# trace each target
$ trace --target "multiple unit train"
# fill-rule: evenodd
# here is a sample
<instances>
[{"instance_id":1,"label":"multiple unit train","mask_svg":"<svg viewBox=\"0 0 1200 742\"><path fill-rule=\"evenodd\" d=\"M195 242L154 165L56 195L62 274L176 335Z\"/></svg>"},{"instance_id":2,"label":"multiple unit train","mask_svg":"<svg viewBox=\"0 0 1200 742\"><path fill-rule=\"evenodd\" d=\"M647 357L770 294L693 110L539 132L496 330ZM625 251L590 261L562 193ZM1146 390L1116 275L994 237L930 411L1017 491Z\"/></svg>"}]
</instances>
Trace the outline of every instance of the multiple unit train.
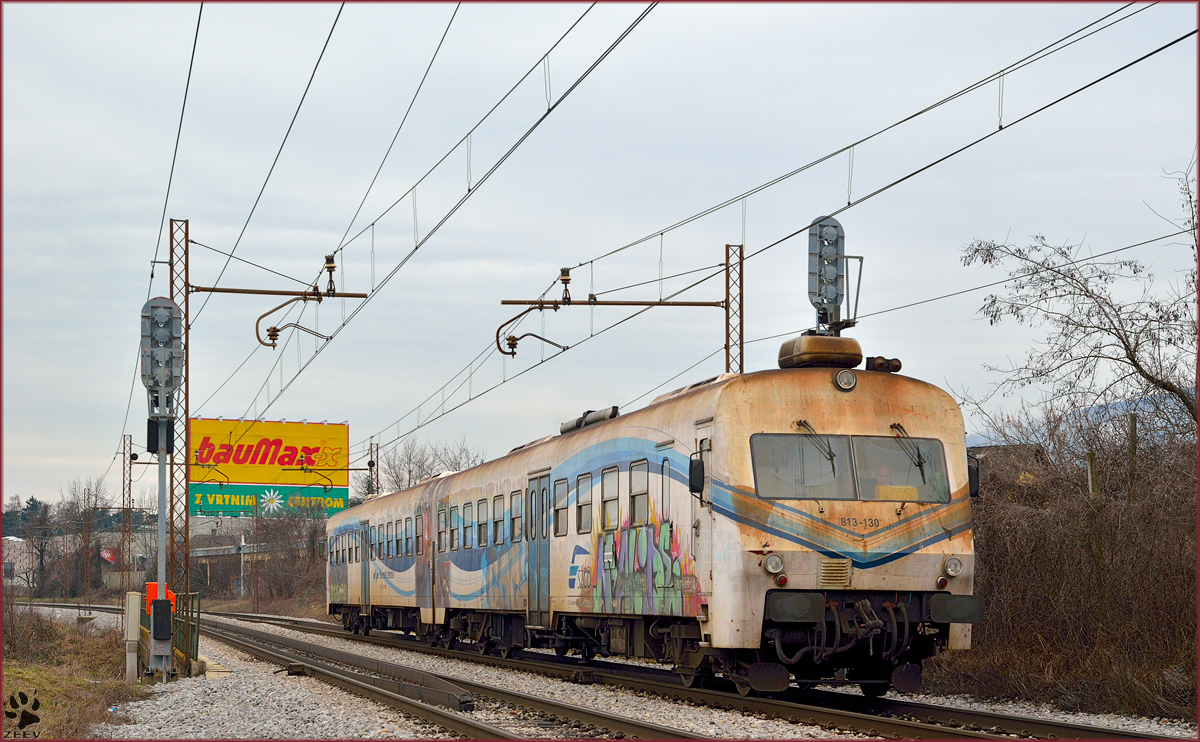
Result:
<instances>
[{"instance_id":1,"label":"multiple unit train","mask_svg":"<svg viewBox=\"0 0 1200 742\"><path fill-rule=\"evenodd\" d=\"M971 502L978 478L967 461L963 415L951 396L932 385L897 374L899 362L870 358L865 370L857 340L809 335L785 343L779 370L727 374L662 395L645 408L620 416L614 407L563 425L561 431L469 470L441 475L405 491L382 495L335 515L328 521L328 611L352 631L397 630L450 647L462 642L509 657L521 648L552 648L561 655L640 657L671 664L687 686L721 674L744 692L774 692L819 681L858 683L867 695L919 690L921 661L944 649L966 649L982 606L973 593Z\"/></svg>"}]
</instances>

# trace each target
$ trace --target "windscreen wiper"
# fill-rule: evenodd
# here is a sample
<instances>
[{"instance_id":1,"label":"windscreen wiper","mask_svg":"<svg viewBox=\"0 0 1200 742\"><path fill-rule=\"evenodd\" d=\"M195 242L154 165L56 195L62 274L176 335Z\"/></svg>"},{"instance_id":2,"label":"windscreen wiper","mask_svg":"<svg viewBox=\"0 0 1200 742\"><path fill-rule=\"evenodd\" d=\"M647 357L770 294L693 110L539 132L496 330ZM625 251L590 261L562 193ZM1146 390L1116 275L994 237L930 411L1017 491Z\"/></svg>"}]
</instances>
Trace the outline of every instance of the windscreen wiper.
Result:
<instances>
[{"instance_id":1,"label":"windscreen wiper","mask_svg":"<svg viewBox=\"0 0 1200 742\"><path fill-rule=\"evenodd\" d=\"M911 437L900 423L894 423L889 427L897 433L896 437L897 443L908 457L913 465L917 467L920 473L923 484L927 484L924 468L926 462L920 450L919 446L912 442Z\"/></svg>"},{"instance_id":2,"label":"windscreen wiper","mask_svg":"<svg viewBox=\"0 0 1200 742\"><path fill-rule=\"evenodd\" d=\"M836 454L832 451L832 447L827 438L820 436L810 424L805 420L797 420L796 426L809 430L812 435L812 444L816 447L823 457L827 459L831 466L831 470L834 477L836 477L836 469L835 460Z\"/></svg>"}]
</instances>

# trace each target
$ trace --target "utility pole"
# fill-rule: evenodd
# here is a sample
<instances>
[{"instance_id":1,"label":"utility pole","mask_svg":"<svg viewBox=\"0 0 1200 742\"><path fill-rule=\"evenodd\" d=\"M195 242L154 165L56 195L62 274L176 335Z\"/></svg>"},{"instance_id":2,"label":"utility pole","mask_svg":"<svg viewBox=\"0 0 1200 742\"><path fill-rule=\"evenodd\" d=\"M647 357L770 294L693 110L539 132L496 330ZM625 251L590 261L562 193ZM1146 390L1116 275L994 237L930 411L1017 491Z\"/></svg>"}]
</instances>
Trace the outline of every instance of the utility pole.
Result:
<instances>
[{"instance_id":1,"label":"utility pole","mask_svg":"<svg viewBox=\"0 0 1200 742\"><path fill-rule=\"evenodd\" d=\"M132 451L132 435L126 434L123 439L122 494L120 549L121 591L118 603L123 606L132 585L132 486L131 468L134 455ZM120 613L121 628L124 629L125 613L123 609Z\"/></svg>"},{"instance_id":2,"label":"utility pole","mask_svg":"<svg viewBox=\"0 0 1200 742\"><path fill-rule=\"evenodd\" d=\"M188 282L189 278L189 221L171 219L170 224L171 247L170 260L170 297L180 314L181 333L178 340L181 357L178 381L175 387L178 397L176 406L170 411L172 424L166 432L172 439L167 445L170 467L169 508L170 546L168 551L170 580L179 599L186 600L190 599L190 523L188 503L189 489L190 404L189 393L190 367L190 322ZM179 622L181 630L177 642L187 653L192 645L191 632L197 629L186 620ZM197 658L188 656L186 665ZM166 598L165 593L159 592L159 598Z\"/></svg>"},{"instance_id":3,"label":"utility pole","mask_svg":"<svg viewBox=\"0 0 1200 742\"><path fill-rule=\"evenodd\" d=\"M734 245L726 244L726 296L725 303L726 321L725 354L726 358L725 373L743 374L743 352L744 348L743 323L743 294L744 282L743 275L744 245Z\"/></svg>"},{"instance_id":4,"label":"utility pole","mask_svg":"<svg viewBox=\"0 0 1200 742\"><path fill-rule=\"evenodd\" d=\"M369 461L368 465L369 475L369 487L371 495L377 496L381 493L379 468L378 464L379 454L379 444L375 442L371 442L369 450Z\"/></svg>"}]
</instances>

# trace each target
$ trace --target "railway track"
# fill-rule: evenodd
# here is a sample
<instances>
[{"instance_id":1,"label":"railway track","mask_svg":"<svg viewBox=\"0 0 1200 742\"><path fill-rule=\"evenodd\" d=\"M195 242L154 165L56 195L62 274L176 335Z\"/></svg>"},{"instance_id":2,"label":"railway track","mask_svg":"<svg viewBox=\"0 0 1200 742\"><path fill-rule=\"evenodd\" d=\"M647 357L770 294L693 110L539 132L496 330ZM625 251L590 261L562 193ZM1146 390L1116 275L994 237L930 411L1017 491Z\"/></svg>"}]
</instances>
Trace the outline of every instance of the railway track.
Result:
<instances>
[{"instance_id":1,"label":"railway track","mask_svg":"<svg viewBox=\"0 0 1200 742\"><path fill-rule=\"evenodd\" d=\"M283 636L229 624L213 618L201 618L201 633L253 656L285 668L289 675L303 674L365 697L470 739L544 739L550 737L572 738L711 739L707 736L560 701L354 655ZM471 717L471 713L483 710L506 719L502 722L487 722ZM109 606L89 606L92 611L119 613L119 609ZM74 609L77 605L42 603L41 607ZM520 709L518 713L504 714L504 707ZM480 698L493 702L481 709ZM242 621L248 614L236 615Z\"/></svg>"},{"instance_id":2,"label":"railway track","mask_svg":"<svg viewBox=\"0 0 1200 742\"><path fill-rule=\"evenodd\" d=\"M654 667L597 660L585 665L574 659L533 652L509 659L480 653L471 648L453 650L430 646L396 632L378 631L368 636L349 634L339 626L320 621L240 613L206 612L206 615L272 625L293 630L543 674L582 683L606 683L692 703L820 726L829 730L906 739L1015 738L1080 739L1183 739L1139 732L891 699L869 699L856 695L825 691L795 689L777 698L743 697L718 678L711 688L684 688L674 673ZM470 687L469 681L444 675L444 679ZM72 603L54 607L77 608Z\"/></svg>"}]
</instances>

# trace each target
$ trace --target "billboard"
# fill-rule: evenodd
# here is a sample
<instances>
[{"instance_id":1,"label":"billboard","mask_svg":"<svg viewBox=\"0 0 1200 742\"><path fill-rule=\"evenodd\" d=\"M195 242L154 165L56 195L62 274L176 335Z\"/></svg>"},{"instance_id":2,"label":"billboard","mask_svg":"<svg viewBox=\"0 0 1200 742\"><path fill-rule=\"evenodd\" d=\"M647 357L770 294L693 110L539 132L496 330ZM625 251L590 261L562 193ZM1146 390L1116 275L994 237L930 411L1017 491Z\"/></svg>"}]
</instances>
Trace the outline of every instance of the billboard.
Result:
<instances>
[{"instance_id":1,"label":"billboard","mask_svg":"<svg viewBox=\"0 0 1200 742\"><path fill-rule=\"evenodd\" d=\"M344 424L191 418L190 422L189 481L189 507L191 515L234 516L278 516L290 513L308 514L316 510L327 516L346 507L348 496L348 426Z\"/></svg>"}]
</instances>

